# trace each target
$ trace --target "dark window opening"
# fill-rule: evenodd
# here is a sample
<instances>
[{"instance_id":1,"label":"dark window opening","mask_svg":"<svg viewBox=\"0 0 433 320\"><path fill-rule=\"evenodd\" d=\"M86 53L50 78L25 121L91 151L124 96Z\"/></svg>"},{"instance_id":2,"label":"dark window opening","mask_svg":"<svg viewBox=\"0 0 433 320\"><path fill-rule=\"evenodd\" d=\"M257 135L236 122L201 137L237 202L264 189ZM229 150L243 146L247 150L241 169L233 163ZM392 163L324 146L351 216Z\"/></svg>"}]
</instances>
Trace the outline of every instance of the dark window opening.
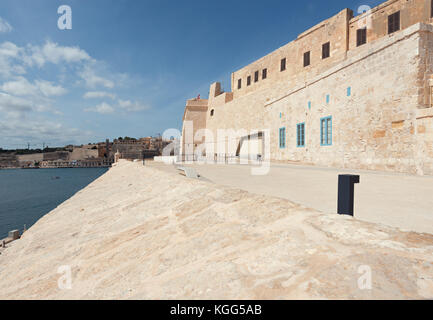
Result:
<instances>
[{"instance_id":1,"label":"dark window opening","mask_svg":"<svg viewBox=\"0 0 433 320\"><path fill-rule=\"evenodd\" d=\"M267 77L267 69L263 69L262 72L262 79L266 79Z\"/></svg>"},{"instance_id":2,"label":"dark window opening","mask_svg":"<svg viewBox=\"0 0 433 320\"><path fill-rule=\"evenodd\" d=\"M286 58L283 58L281 61L280 71L285 71L286 69Z\"/></svg>"},{"instance_id":3,"label":"dark window opening","mask_svg":"<svg viewBox=\"0 0 433 320\"><path fill-rule=\"evenodd\" d=\"M210 113L210 116L213 117L214 115L214 109L212 109Z\"/></svg>"},{"instance_id":4,"label":"dark window opening","mask_svg":"<svg viewBox=\"0 0 433 320\"><path fill-rule=\"evenodd\" d=\"M310 65L310 50L309 52L305 52L304 55L304 67L306 67Z\"/></svg>"},{"instance_id":5,"label":"dark window opening","mask_svg":"<svg viewBox=\"0 0 433 320\"><path fill-rule=\"evenodd\" d=\"M366 28L362 28L357 30L357 46L360 46L367 43L367 30Z\"/></svg>"},{"instance_id":6,"label":"dark window opening","mask_svg":"<svg viewBox=\"0 0 433 320\"><path fill-rule=\"evenodd\" d=\"M240 79L238 79L238 89L241 89L242 85L242 80Z\"/></svg>"},{"instance_id":7,"label":"dark window opening","mask_svg":"<svg viewBox=\"0 0 433 320\"><path fill-rule=\"evenodd\" d=\"M389 16L388 17L388 34L391 34L395 32L400 30L400 11L397 12Z\"/></svg>"},{"instance_id":8,"label":"dark window opening","mask_svg":"<svg viewBox=\"0 0 433 320\"><path fill-rule=\"evenodd\" d=\"M332 117L321 118L321 137L320 141L322 146L328 146L332 145Z\"/></svg>"},{"instance_id":9,"label":"dark window opening","mask_svg":"<svg viewBox=\"0 0 433 320\"><path fill-rule=\"evenodd\" d=\"M304 147L305 145L305 123L302 123L297 125L297 147Z\"/></svg>"},{"instance_id":10,"label":"dark window opening","mask_svg":"<svg viewBox=\"0 0 433 320\"><path fill-rule=\"evenodd\" d=\"M256 71L254 75L254 82L258 82L259 78L259 71Z\"/></svg>"},{"instance_id":11,"label":"dark window opening","mask_svg":"<svg viewBox=\"0 0 433 320\"><path fill-rule=\"evenodd\" d=\"M279 147L281 148L285 148L286 144L286 132L285 128L280 128L279 131Z\"/></svg>"},{"instance_id":12,"label":"dark window opening","mask_svg":"<svg viewBox=\"0 0 433 320\"><path fill-rule=\"evenodd\" d=\"M431 0L431 18L433 18L433 0Z\"/></svg>"},{"instance_id":13,"label":"dark window opening","mask_svg":"<svg viewBox=\"0 0 433 320\"><path fill-rule=\"evenodd\" d=\"M330 42L323 44L322 47L322 59L326 59L326 58L330 57Z\"/></svg>"},{"instance_id":14,"label":"dark window opening","mask_svg":"<svg viewBox=\"0 0 433 320\"><path fill-rule=\"evenodd\" d=\"M248 76L247 79L247 86L251 85L251 76Z\"/></svg>"}]
</instances>

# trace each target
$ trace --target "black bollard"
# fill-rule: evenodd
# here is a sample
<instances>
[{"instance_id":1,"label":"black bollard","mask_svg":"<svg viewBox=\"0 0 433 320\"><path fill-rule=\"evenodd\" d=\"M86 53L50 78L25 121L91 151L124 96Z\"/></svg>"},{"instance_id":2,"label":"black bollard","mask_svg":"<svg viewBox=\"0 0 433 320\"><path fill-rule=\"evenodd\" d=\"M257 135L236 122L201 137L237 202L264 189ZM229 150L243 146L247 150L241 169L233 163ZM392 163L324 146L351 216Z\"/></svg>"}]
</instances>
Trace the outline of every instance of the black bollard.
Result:
<instances>
[{"instance_id":1,"label":"black bollard","mask_svg":"<svg viewBox=\"0 0 433 320\"><path fill-rule=\"evenodd\" d=\"M338 214L345 215L349 215L354 216L354 184L358 184L360 181L360 175L339 175L338 188Z\"/></svg>"}]
</instances>

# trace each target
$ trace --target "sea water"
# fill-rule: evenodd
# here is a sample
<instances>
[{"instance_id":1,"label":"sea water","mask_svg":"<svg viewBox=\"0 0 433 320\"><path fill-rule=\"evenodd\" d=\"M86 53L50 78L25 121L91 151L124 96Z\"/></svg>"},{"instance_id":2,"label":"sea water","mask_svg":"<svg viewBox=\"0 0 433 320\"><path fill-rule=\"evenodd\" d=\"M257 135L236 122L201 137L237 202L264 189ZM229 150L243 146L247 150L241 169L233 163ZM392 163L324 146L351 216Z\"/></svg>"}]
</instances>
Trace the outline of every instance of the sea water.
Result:
<instances>
[{"instance_id":1,"label":"sea water","mask_svg":"<svg viewBox=\"0 0 433 320\"><path fill-rule=\"evenodd\" d=\"M0 240L7 237L9 231L18 229L21 233L25 224L28 229L43 216L52 210L106 172L108 168L75 168L71 169L22 169L0 170Z\"/></svg>"}]
</instances>

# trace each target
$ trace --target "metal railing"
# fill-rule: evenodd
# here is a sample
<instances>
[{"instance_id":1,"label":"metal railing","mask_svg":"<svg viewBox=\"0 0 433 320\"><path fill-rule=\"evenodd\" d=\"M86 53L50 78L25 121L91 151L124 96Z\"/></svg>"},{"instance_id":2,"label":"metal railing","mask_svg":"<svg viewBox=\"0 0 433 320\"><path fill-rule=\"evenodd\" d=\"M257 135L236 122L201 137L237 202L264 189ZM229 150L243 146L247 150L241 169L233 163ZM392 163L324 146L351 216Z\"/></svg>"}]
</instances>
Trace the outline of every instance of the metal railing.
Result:
<instances>
[{"instance_id":1,"label":"metal railing","mask_svg":"<svg viewBox=\"0 0 433 320\"><path fill-rule=\"evenodd\" d=\"M195 162L202 161L210 163L225 163L227 164L232 163L234 164L239 162L243 159L239 156L230 155L226 154L216 154L212 157L213 156L199 156L195 154L190 154L184 155L186 154L182 155L178 155L177 158L177 162ZM257 154L255 159L251 159L251 157L245 158L245 160L250 161L255 161L261 163L263 162L263 156L259 154Z\"/></svg>"}]
</instances>

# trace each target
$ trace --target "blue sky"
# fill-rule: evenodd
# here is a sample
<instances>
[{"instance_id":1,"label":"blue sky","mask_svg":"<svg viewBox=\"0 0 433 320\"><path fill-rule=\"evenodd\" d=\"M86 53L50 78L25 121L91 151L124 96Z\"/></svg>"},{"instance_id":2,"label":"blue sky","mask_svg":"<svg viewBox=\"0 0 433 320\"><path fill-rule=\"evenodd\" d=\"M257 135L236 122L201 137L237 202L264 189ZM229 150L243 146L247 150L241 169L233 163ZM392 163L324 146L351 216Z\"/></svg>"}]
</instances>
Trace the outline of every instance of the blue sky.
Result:
<instances>
[{"instance_id":1,"label":"blue sky","mask_svg":"<svg viewBox=\"0 0 433 320\"><path fill-rule=\"evenodd\" d=\"M360 5L376 6L383 1L344 1L230 0L211 1L201 0L61 0L0 0L0 148L23 148L29 143L34 147L45 145L83 144L124 136L142 137L161 133L170 128L180 129L186 99L198 96L207 97L210 83L220 81L226 90L230 89L230 73L250 63L296 38L298 34L347 7L356 11ZM59 5L69 5L72 10L72 30L59 30L57 23L60 16L57 12Z\"/></svg>"}]
</instances>

